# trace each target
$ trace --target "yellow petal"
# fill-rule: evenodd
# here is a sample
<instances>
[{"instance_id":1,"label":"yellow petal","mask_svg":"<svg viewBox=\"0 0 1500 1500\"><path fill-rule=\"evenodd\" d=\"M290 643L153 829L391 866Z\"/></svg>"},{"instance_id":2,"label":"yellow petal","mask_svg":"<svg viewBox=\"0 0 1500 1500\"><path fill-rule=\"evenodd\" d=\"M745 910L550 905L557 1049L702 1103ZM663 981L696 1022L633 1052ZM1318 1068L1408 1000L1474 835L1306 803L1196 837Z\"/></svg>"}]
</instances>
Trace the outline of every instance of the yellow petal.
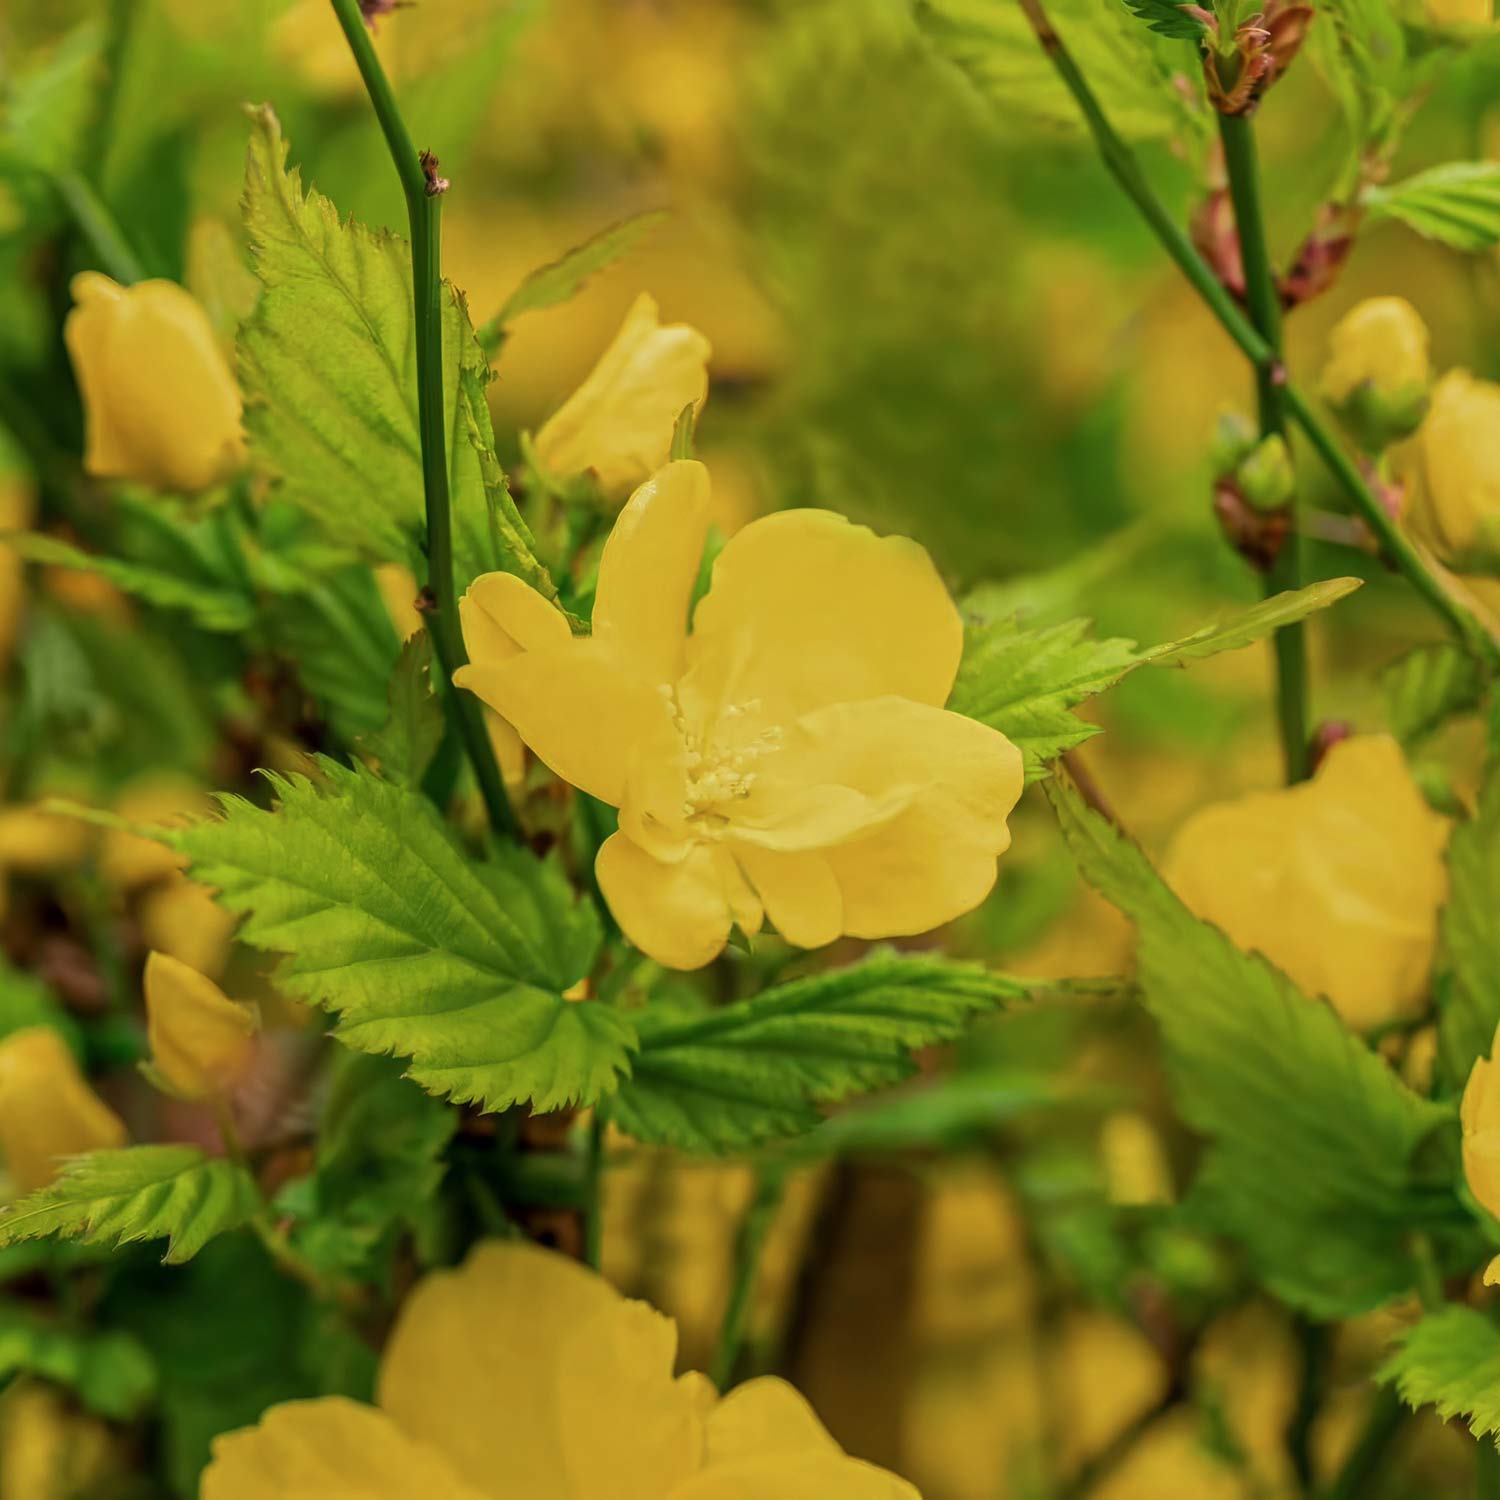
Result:
<instances>
[{"instance_id":1,"label":"yellow petal","mask_svg":"<svg viewBox=\"0 0 1500 1500\"><path fill-rule=\"evenodd\" d=\"M340 1396L274 1406L255 1427L216 1438L201 1483L201 1500L412 1500L418 1496L441 1500L498 1500L508 1492L509 1474L498 1465L489 1476L489 1487L467 1484L438 1450L403 1431L388 1415Z\"/></svg>"},{"instance_id":2,"label":"yellow petal","mask_svg":"<svg viewBox=\"0 0 1500 1500\"><path fill-rule=\"evenodd\" d=\"M534 589L512 574L496 571L476 578L460 600L459 611L466 651L470 661L480 666L504 663L523 651L534 651L567 644L572 638L568 623L561 611Z\"/></svg>"},{"instance_id":3,"label":"yellow petal","mask_svg":"<svg viewBox=\"0 0 1500 1500\"><path fill-rule=\"evenodd\" d=\"M384 605L399 639L406 641L424 627L422 616L416 605L419 589L415 578L410 569L399 563L387 563L373 569L376 584Z\"/></svg>"},{"instance_id":4,"label":"yellow petal","mask_svg":"<svg viewBox=\"0 0 1500 1500\"><path fill-rule=\"evenodd\" d=\"M760 928L760 906L724 850L704 843L693 847L679 863L666 863L645 852L625 834L617 831L602 844L596 862L596 873L602 892L622 930L636 947L666 967L685 970L700 968L721 952L736 920L749 932Z\"/></svg>"},{"instance_id":5,"label":"yellow petal","mask_svg":"<svg viewBox=\"0 0 1500 1500\"><path fill-rule=\"evenodd\" d=\"M1008 817L1021 793L1023 777L1020 753L1002 734L963 716L903 699L884 698L838 705L804 716L789 732L780 752L766 761L767 785L844 786L868 798L873 806L902 809L867 832L855 832L822 851L843 898L843 932L868 939L928 931L975 907L988 893L997 877L997 858L1009 845Z\"/></svg>"},{"instance_id":6,"label":"yellow petal","mask_svg":"<svg viewBox=\"0 0 1500 1500\"><path fill-rule=\"evenodd\" d=\"M207 889L183 876L176 876L143 892L137 909L142 935L147 946L173 956L198 972L214 978L222 974L227 963L236 919L215 902Z\"/></svg>"},{"instance_id":7,"label":"yellow petal","mask_svg":"<svg viewBox=\"0 0 1500 1500\"><path fill-rule=\"evenodd\" d=\"M621 1301L606 1311L580 1321L560 1352L557 1413L564 1459L571 1484L568 1494L580 1497L608 1496L610 1500L658 1500L701 1467L705 1447L703 1390L697 1379L677 1380L673 1374L677 1351L677 1330L672 1321L642 1303Z\"/></svg>"},{"instance_id":8,"label":"yellow petal","mask_svg":"<svg viewBox=\"0 0 1500 1500\"><path fill-rule=\"evenodd\" d=\"M667 465L636 490L616 521L601 556L592 624L595 637L611 646L648 680L674 686L682 673L689 603L697 579L709 520L709 475L702 463L684 459Z\"/></svg>"},{"instance_id":9,"label":"yellow petal","mask_svg":"<svg viewBox=\"0 0 1500 1500\"><path fill-rule=\"evenodd\" d=\"M801 1453L828 1455L842 1452L803 1395L783 1379L768 1376L749 1380L730 1391L710 1414L707 1430L709 1466L759 1454Z\"/></svg>"},{"instance_id":10,"label":"yellow petal","mask_svg":"<svg viewBox=\"0 0 1500 1500\"><path fill-rule=\"evenodd\" d=\"M685 324L661 326L656 301L643 292L632 306L614 341L582 384L536 435L535 450L539 463L550 472L564 477L591 469L608 498L622 496L668 462L675 420L690 402L700 408L707 394L709 345L701 333Z\"/></svg>"},{"instance_id":11,"label":"yellow petal","mask_svg":"<svg viewBox=\"0 0 1500 1500\"><path fill-rule=\"evenodd\" d=\"M1496 1256L1488 1263L1483 1275L1483 1285L1490 1286L1500 1284L1500 1256Z\"/></svg>"},{"instance_id":12,"label":"yellow petal","mask_svg":"<svg viewBox=\"0 0 1500 1500\"><path fill-rule=\"evenodd\" d=\"M670 707L655 685L640 678L601 641L576 638L559 647L523 652L502 663L473 663L453 674L455 684L473 692L514 727L523 742L563 780L617 807L622 801L633 748L670 724Z\"/></svg>"},{"instance_id":13,"label":"yellow petal","mask_svg":"<svg viewBox=\"0 0 1500 1500\"><path fill-rule=\"evenodd\" d=\"M152 279L125 289L91 271L73 279L74 308L65 323L65 339L82 388L88 424L85 466L91 473L192 492L228 478L244 461L239 392L204 309L186 290L172 282Z\"/></svg>"},{"instance_id":14,"label":"yellow petal","mask_svg":"<svg viewBox=\"0 0 1500 1500\"><path fill-rule=\"evenodd\" d=\"M755 520L730 539L715 563L710 590L696 610L688 652L690 671L683 685L684 705L711 723L726 705L758 701L769 723L787 723L806 712L835 703L893 694L936 707L945 703L958 667L963 635L961 618L925 549L903 537L884 537L828 511L795 509Z\"/></svg>"},{"instance_id":15,"label":"yellow petal","mask_svg":"<svg viewBox=\"0 0 1500 1500\"><path fill-rule=\"evenodd\" d=\"M128 1136L124 1124L87 1084L63 1039L48 1027L32 1027L16 1032L0 1041L0 1152L18 1193L27 1193L45 1186L56 1177L61 1158L125 1145Z\"/></svg>"},{"instance_id":16,"label":"yellow petal","mask_svg":"<svg viewBox=\"0 0 1500 1500\"><path fill-rule=\"evenodd\" d=\"M0 809L0 867L26 872L45 873L79 863L86 854L91 840L91 829L77 819L45 811L36 807L18 805Z\"/></svg>"},{"instance_id":17,"label":"yellow petal","mask_svg":"<svg viewBox=\"0 0 1500 1500\"><path fill-rule=\"evenodd\" d=\"M766 915L787 942L803 948L820 947L837 939L843 933L843 904L840 890L828 860L818 852L787 852L759 848L753 845L734 845L734 856L764 905Z\"/></svg>"},{"instance_id":18,"label":"yellow petal","mask_svg":"<svg viewBox=\"0 0 1500 1500\"><path fill-rule=\"evenodd\" d=\"M919 1492L907 1482L889 1472L845 1456L800 1454L747 1457L728 1464L710 1467L692 1479L667 1493L666 1500L920 1500Z\"/></svg>"},{"instance_id":19,"label":"yellow petal","mask_svg":"<svg viewBox=\"0 0 1500 1500\"><path fill-rule=\"evenodd\" d=\"M256 1008L231 1000L212 980L165 953L151 952L146 962L144 985L153 1069L165 1088L186 1099L199 1099L222 1093L239 1077L251 1059L260 1019Z\"/></svg>"},{"instance_id":20,"label":"yellow petal","mask_svg":"<svg viewBox=\"0 0 1500 1500\"><path fill-rule=\"evenodd\" d=\"M185 818L203 816L213 812L213 802L198 782L176 773L149 773L130 782L115 799L114 812L128 823L147 826L182 823ZM115 888L127 891L174 875L185 863L184 857L152 839L144 838L123 830L111 829L103 833L99 857L101 875Z\"/></svg>"},{"instance_id":21,"label":"yellow petal","mask_svg":"<svg viewBox=\"0 0 1500 1500\"><path fill-rule=\"evenodd\" d=\"M1402 297L1384 296L1363 300L1340 320L1329 335L1329 358L1320 377L1321 394L1331 403L1342 403L1366 382L1379 391L1396 392L1410 386L1424 386L1430 378L1429 333L1416 309Z\"/></svg>"},{"instance_id":22,"label":"yellow petal","mask_svg":"<svg viewBox=\"0 0 1500 1500\"><path fill-rule=\"evenodd\" d=\"M624 1302L601 1277L565 1257L530 1245L486 1243L478 1247L459 1270L428 1275L407 1301L388 1343L379 1375L379 1404L404 1431L415 1434L442 1452L460 1475L482 1493L550 1500L569 1495L559 1403L565 1341L581 1325L610 1317ZM401 1497L444 1495L440 1488L416 1487Z\"/></svg>"}]
</instances>

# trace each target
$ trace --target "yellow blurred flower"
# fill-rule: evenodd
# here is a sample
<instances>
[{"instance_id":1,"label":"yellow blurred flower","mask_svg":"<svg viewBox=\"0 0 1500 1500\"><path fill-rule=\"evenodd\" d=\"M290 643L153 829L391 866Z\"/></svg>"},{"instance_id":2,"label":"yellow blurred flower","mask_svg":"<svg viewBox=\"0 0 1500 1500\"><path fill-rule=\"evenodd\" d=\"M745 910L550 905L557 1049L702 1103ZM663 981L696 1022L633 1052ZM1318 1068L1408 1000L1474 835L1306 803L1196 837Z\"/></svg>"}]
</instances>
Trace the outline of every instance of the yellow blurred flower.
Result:
<instances>
[{"instance_id":1,"label":"yellow blurred flower","mask_svg":"<svg viewBox=\"0 0 1500 1500\"><path fill-rule=\"evenodd\" d=\"M544 424L534 440L537 459L548 472L562 478L592 470L607 497L619 499L668 461L675 422L689 402L700 411L707 394L710 347L701 333L686 324L661 325L656 300L644 292L637 297L615 339L580 386Z\"/></svg>"},{"instance_id":2,"label":"yellow blurred flower","mask_svg":"<svg viewBox=\"0 0 1500 1500\"><path fill-rule=\"evenodd\" d=\"M152 826L180 823L187 818L208 816L213 810L213 801L198 781L176 772L152 772L133 779L117 796L113 809L117 816L131 825ZM184 857L160 843L122 829L109 829L103 834L99 855L100 874L117 890L127 891L174 876L185 865Z\"/></svg>"},{"instance_id":3,"label":"yellow blurred flower","mask_svg":"<svg viewBox=\"0 0 1500 1500\"><path fill-rule=\"evenodd\" d=\"M559 617L541 627L547 604L510 574L479 579L460 605L471 664L454 676L515 727L521 739L562 779L620 809L620 828L601 847L595 871L622 929L641 950L670 968L698 968L721 951L734 924L753 934L766 916L796 946L817 947L845 934L872 939L928 931L975 907L991 891L1022 782L1021 755L999 732L944 709L962 651L962 622L925 550L903 538L882 538L830 511L790 510L753 521L724 546L688 635L688 612L708 523L710 481L702 463L679 460L642 485L621 513L601 558L591 638L573 639Z\"/></svg>"},{"instance_id":4,"label":"yellow blurred flower","mask_svg":"<svg viewBox=\"0 0 1500 1500\"><path fill-rule=\"evenodd\" d=\"M78 1411L60 1391L40 1381L23 1379L9 1388L0 1404L0 1500L77 1500L83 1496L108 1494L112 1477L118 1484L120 1456L107 1423Z\"/></svg>"},{"instance_id":5,"label":"yellow blurred flower","mask_svg":"<svg viewBox=\"0 0 1500 1500\"><path fill-rule=\"evenodd\" d=\"M0 1148L14 1188L22 1195L46 1186L56 1177L63 1157L123 1146L128 1138L124 1124L85 1081L66 1043L55 1030L40 1026L21 1029L0 1041Z\"/></svg>"},{"instance_id":6,"label":"yellow blurred flower","mask_svg":"<svg viewBox=\"0 0 1500 1500\"><path fill-rule=\"evenodd\" d=\"M214 977L221 976L228 961L235 918L217 905L207 890L181 874L149 887L140 897L137 913L145 945L168 954L201 973Z\"/></svg>"},{"instance_id":7,"label":"yellow blurred flower","mask_svg":"<svg viewBox=\"0 0 1500 1500\"><path fill-rule=\"evenodd\" d=\"M194 1100L223 1094L241 1074L251 1058L260 1022L257 1007L232 1000L212 980L167 954L153 951L148 957L144 977L152 1081L179 1097Z\"/></svg>"},{"instance_id":8,"label":"yellow blurred flower","mask_svg":"<svg viewBox=\"0 0 1500 1500\"><path fill-rule=\"evenodd\" d=\"M86 854L92 839L91 829L78 820L28 805L0 808L0 869L37 874L58 870L80 862Z\"/></svg>"},{"instance_id":9,"label":"yellow blurred flower","mask_svg":"<svg viewBox=\"0 0 1500 1500\"><path fill-rule=\"evenodd\" d=\"M25 603L24 563L14 548L0 541L0 674L4 671L10 660L20 626ZM30 485L12 477L0 478L0 533L24 530L30 527L34 518L35 498Z\"/></svg>"},{"instance_id":10,"label":"yellow blurred flower","mask_svg":"<svg viewBox=\"0 0 1500 1500\"><path fill-rule=\"evenodd\" d=\"M1329 357L1322 374L1320 391L1355 437L1366 447L1376 452L1411 434L1420 424L1427 410L1431 374L1427 326L1409 302L1397 296L1382 296L1360 302L1336 324L1329 337Z\"/></svg>"},{"instance_id":11,"label":"yellow blurred flower","mask_svg":"<svg viewBox=\"0 0 1500 1500\"><path fill-rule=\"evenodd\" d=\"M382 1358L375 1408L335 1396L274 1407L256 1427L217 1439L202 1485L202 1500L297 1500L357 1494L364 1500L404 1500L424 1494L452 1500L891 1500L917 1500L917 1492L897 1477L844 1455L800 1395L774 1377L751 1380L721 1399L706 1377L693 1373L674 1378L677 1336L673 1323L643 1304L626 1300L596 1274L557 1254L528 1245L489 1243L475 1250L461 1269L429 1275L407 1301Z\"/></svg>"},{"instance_id":12,"label":"yellow blurred flower","mask_svg":"<svg viewBox=\"0 0 1500 1500\"><path fill-rule=\"evenodd\" d=\"M1396 475L1407 483L1406 521L1413 533L1455 570L1494 573L1500 565L1500 385L1479 379L1460 369L1446 374L1434 388L1429 414L1415 436L1393 456Z\"/></svg>"},{"instance_id":13,"label":"yellow blurred flower","mask_svg":"<svg viewBox=\"0 0 1500 1500\"><path fill-rule=\"evenodd\" d=\"M125 288L95 271L76 275L71 286L75 303L65 322L64 335L83 397L87 421L85 468L93 474L188 492L200 491L231 476L244 462L240 393L205 310L186 290L172 282L154 279Z\"/></svg>"},{"instance_id":14,"label":"yellow blurred flower","mask_svg":"<svg viewBox=\"0 0 1500 1500\"><path fill-rule=\"evenodd\" d=\"M1424 803L1395 741L1384 735L1356 736L1333 746L1312 781L1294 787L1251 795L1199 811L1178 831L1163 867L1168 882L1197 915L1220 926L1240 947L1263 953L1310 995L1325 995L1350 1025L1363 1030L1419 1012L1423 1005L1436 934L1436 916L1447 890L1442 854L1448 826Z\"/></svg>"},{"instance_id":15,"label":"yellow blurred flower","mask_svg":"<svg viewBox=\"0 0 1500 1500\"><path fill-rule=\"evenodd\" d=\"M1427 19L1435 25L1444 26L1470 24L1485 24L1494 20L1494 0L1424 0L1424 7Z\"/></svg>"},{"instance_id":16,"label":"yellow blurred flower","mask_svg":"<svg viewBox=\"0 0 1500 1500\"><path fill-rule=\"evenodd\" d=\"M373 570L375 581L385 607L399 638L404 642L424 626L422 616L416 605L419 587L413 573L402 564L392 563L378 566Z\"/></svg>"},{"instance_id":17,"label":"yellow blurred flower","mask_svg":"<svg viewBox=\"0 0 1500 1500\"><path fill-rule=\"evenodd\" d=\"M1133 1111L1122 1110L1111 1113L1103 1122L1100 1133L1100 1154L1110 1202L1124 1205L1170 1204L1176 1197L1171 1167L1158 1131L1146 1115Z\"/></svg>"},{"instance_id":18,"label":"yellow blurred flower","mask_svg":"<svg viewBox=\"0 0 1500 1500\"><path fill-rule=\"evenodd\" d=\"M1500 1089L1495 1082L1496 1047L1500 1045L1499 1032L1489 1058L1476 1059L1461 1100L1462 1158L1465 1177L1470 1191L1486 1211L1500 1218ZM1500 1257L1496 1257L1485 1272L1485 1284L1500 1282Z\"/></svg>"}]
</instances>

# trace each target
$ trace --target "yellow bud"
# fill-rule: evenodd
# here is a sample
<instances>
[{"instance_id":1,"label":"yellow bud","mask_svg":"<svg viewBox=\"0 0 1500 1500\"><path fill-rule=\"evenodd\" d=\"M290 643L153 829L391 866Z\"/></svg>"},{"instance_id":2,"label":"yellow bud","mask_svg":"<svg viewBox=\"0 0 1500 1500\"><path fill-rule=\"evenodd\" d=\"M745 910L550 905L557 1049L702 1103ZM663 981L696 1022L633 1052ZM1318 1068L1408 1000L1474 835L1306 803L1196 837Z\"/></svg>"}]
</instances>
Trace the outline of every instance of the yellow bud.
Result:
<instances>
[{"instance_id":1,"label":"yellow bud","mask_svg":"<svg viewBox=\"0 0 1500 1500\"><path fill-rule=\"evenodd\" d=\"M1407 487L1406 523L1414 534L1455 570L1494 574L1500 567L1500 385L1479 379L1460 369L1443 376L1433 391L1430 412L1415 437L1394 455L1394 471Z\"/></svg>"},{"instance_id":2,"label":"yellow bud","mask_svg":"<svg viewBox=\"0 0 1500 1500\"><path fill-rule=\"evenodd\" d=\"M87 421L85 469L101 477L127 479L172 490L196 492L230 477L244 462L240 393L204 308L186 290L172 282L151 279L126 289L99 273L85 272L73 279L74 307L65 321L64 336L83 396Z\"/></svg>"},{"instance_id":3,"label":"yellow bud","mask_svg":"<svg viewBox=\"0 0 1500 1500\"><path fill-rule=\"evenodd\" d=\"M237 1078L251 1059L254 1037L260 1026L257 1008L229 999L214 981L167 954L152 951L147 960L144 983L152 1061L151 1077L163 1089L186 1099L200 1099L223 1093Z\"/></svg>"},{"instance_id":4,"label":"yellow bud","mask_svg":"<svg viewBox=\"0 0 1500 1500\"><path fill-rule=\"evenodd\" d=\"M1329 357L1322 374L1320 391L1355 437L1368 448L1377 452L1414 431L1425 413L1431 377L1428 330L1413 306L1401 297L1385 296L1363 300L1334 327L1329 339Z\"/></svg>"},{"instance_id":5,"label":"yellow bud","mask_svg":"<svg viewBox=\"0 0 1500 1500\"><path fill-rule=\"evenodd\" d=\"M1436 938L1436 918L1448 887L1443 855L1448 826L1424 802L1395 741L1384 735L1355 736L1332 746L1312 781L1199 810L1178 832L1163 864L1168 881L1195 914L1221 927L1241 948L1262 953L1310 996L1325 995L1349 1024L1360 1031L1409 1016L1423 1005Z\"/></svg>"},{"instance_id":6,"label":"yellow bud","mask_svg":"<svg viewBox=\"0 0 1500 1500\"><path fill-rule=\"evenodd\" d=\"M1500 1090L1495 1077L1495 1048L1492 1044L1491 1057L1475 1060L1461 1102L1462 1155L1465 1177L1470 1190L1482 1206L1491 1213L1500 1216Z\"/></svg>"},{"instance_id":7,"label":"yellow bud","mask_svg":"<svg viewBox=\"0 0 1500 1500\"><path fill-rule=\"evenodd\" d=\"M128 1135L123 1123L86 1082L64 1040L49 1027L29 1027L0 1040L0 1147L13 1185L21 1195L46 1186L56 1177L62 1158L125 1145Z\"/></svg>"},{"instance_id":8,"label":"yellow bud","mask_svg":"<svg viewBox=\"0 0 1500 1500\"><path fill-rule=\"evenodd\" d=\"M635 301L615 339L580 386L543 426L534 441L537 460L550 473L562 478L592 470L607 498L622 498L668 462L676 419L690 402L700 409L707 394L710 348L706 337L687 324L661 325L656 301L644 292Z\"/></svg>"},{"instance_id":9,"label":"yellow bud","mask_svg":"<svg viewBox=\"0 0 1500 1500\"><path fill-rule=\"evenodd\" d=\"M1427 19L1436 26L1471 25L1487 24L1494 19L1494 0L1424 0L1424 7Z\"/></svg>"}]
</instances>

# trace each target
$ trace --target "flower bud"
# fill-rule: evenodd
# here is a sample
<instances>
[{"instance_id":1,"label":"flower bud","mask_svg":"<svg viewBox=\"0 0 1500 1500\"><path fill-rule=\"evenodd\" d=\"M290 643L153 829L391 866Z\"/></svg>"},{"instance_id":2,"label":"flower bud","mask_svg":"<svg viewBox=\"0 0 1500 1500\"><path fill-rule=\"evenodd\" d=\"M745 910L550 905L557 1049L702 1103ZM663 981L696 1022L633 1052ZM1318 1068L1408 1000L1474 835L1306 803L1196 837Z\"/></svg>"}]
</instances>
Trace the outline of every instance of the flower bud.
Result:
<instances>
[{"instance_id":1,"label":"flower bud","mask_svg":"<svg viewBox=\"0 0 1500 1500\"><path fill-rule=\"evenodd\" d=\"M85 468L89 473L184 492L198 492L230 477L244 462L240 392L204 309L184 288L164 280L149 280L127 288L98 273L86 271L72 280L75 305L65 321L64 336L82 393L87 421Z\"/></svg>"},{"instance_id":2,"label":"flower bud","mask_svg":"<svg viewBox=\"0 0 1500 1500\"><path fill-rule=\"evenodd\" d=\"M147 959L144 984L152 1061L148 1075L162 1090L187 1099L201 1099L225 1093L249 1062L260 1020L257 1008L229 999L216 983L179 960L160 952L152 952Z\"/></svg>"},{"instance_id":3,"label":"flower bud","mask_svg":"<svg viewBox=\"0 0 1500 1500\"><path fill-rule=\"evenodd\" d=\"M1347 313L1330 334L1328 360L1321 379L1321 392L1351 435L1368 451L1377 452L1410 435L1421 423L1427 411L1431 376L1427 328L1411 304L1399 297L1369 298Z\"/></svg>"},{"instance_id":4,"label":"flower bud","mask_svg":"<svg viewBox=\"0 0 1500 1500\"><path fill-rule=\"evenodd\" d=\"M14 1188L21 1195L45 1187L57 1176L62 1158L94 1151L119 1148L128 1140L125 1125L86 1082L65 1042L57 1032L43 1025L18 1031L0 1041L0 1148Z\"/></svg>"},{"instance_id":5,"label":"flower bud","mask_svg":"<svg viewBox=\"0 0 1500 1500\"><path fill-rule=\"evenodd\" d=\"M1250 505L1261 511L1275 511L1285 506L1291 500L1295 486L1295 477L1287 444L1281 435L1273 433L1260 442L1241 462L1235 473L1239 491Z\"/></svg>"},{"instance_id":6,"label":"flower bud","mask_svg":"<svg viewBox=\"0 0 1500 1500\"><path fill-rule=\"evenodd\" d=\"M1430 414L1412 439L1393 455L1393 468L1408 490L1405 518L1411 531L1457 573L1500 574L1500 385L1478 379L1460 369L1443 376L1433 391Z\"/></svg>"},{"instance_id":7,"label":"flower bud","mask_svg":"<svg viewBox=\"0 0 1500 1500\"><path fill-rule=\"evenodd\" d=\"M1408 1017L1424 1005L1440 909L1448 887L1443 857L1448 825L1422 799L1396 742L1386 735L1362 735L1332 744L1312 781L1202 809L1178 831L1163 866L1167 880L1195 914L1221 927L1239 947L1265 955L1310 996L1326 996L1349 1024L1362 1031Z\"/></svg>"},{"instance_id":8,"label":"flower bud","mask_svg":"<svg viewBox=\"0 0 1500 1500\"><path fill-rule=\"evenodd\" d=\"M644 292L635 301L615 339L580 386L540 429L534 444L537 461L548 473L564 479L591 470L608 500L620 499L668 463L676 420L690 402L700 409L707 393L710 346L702 334L687 324L660 325L657 302Z\"/></svg>"}]
</instances>

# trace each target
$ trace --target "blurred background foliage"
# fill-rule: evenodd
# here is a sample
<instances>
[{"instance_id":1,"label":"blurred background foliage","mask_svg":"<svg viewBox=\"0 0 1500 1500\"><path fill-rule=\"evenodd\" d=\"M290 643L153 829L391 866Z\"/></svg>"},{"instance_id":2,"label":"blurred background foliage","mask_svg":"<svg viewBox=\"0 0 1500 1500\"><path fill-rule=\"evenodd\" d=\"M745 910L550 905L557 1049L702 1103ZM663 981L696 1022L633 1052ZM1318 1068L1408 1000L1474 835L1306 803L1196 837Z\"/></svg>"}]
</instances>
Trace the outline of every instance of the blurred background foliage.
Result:
<instances>
[{"instance_id":1,"label":"blurred background foliage","mask_svg":"<svg viewBox=\"0 0 1500 1500\"><path fill-rule=\"evenodd\" d=\"M577 385L641 288L713 342L712 393L698 433L724 530L776 506L820 504L924 540L956 586L989 585L1039 619L1090 614L1104 633L1168 640L1258 589L1212 522L1210 448L1219 411L1251 404L1249 372L1108 181L1017 14L1012 47L994 58L997 110L931 51L903 0L424 0L383 20L377 37L418 140L438 150L446 176L446 269L484 320L528 271L630 213L665 207L668 217L569 304L522 317L504 345L489 396L508 453ZM753 1357L787 1365L848 1447L908 1474L928 1498L1277 1496L1296 1472L1331 1475L1357 1439L1379 1327L1318 1331L1247 1295L1245 1274L1173 1207L1193 1146L1172 1132L1146 1021L1107 1000L1050 1007L985 1026L956 1063L971 1083L935 1148L902 1150L902 1121L868 1118L862 1150L793 1183L754 1313ZM71 176L90 182L152 274L185 280L227 329L248 298L237 216L249 101L273 101L306 178L363 221L401 227L400 193L325 0L49 0L0 13L0 424L4 526L37 525L138 557L181 544L140 506L103 515L80 506L64 457L80 451L81 413L59 334L79 244L67 231ZM176 810L318 741L313 721L262 732L265 695L233 641L131 602L95 575L21 566L0 546L0 658L15 651L0 722L0 874L12 891L4 947L88 1016L110 984L111 900L126 890L129 933L211 970L227 961L223 927L185 883L85 839L36 841L31 802L52 790L127 809ZM318 1384L294 1291L270 1288L258 1255L220 1244L193 1266L185 1296L168 1299L150 1262L114 1299L163 1361L168 1475L187 1494L208 1433ZM1255 648L1183 672L1139 672L1108 698L1084 760L1131 828L1156 850L1192 807L1279 778L1268 651ZM688 1364L708 1360L752 1173L636 1154L614 1174L605 1269L682 1320ZM1361 297L1398 292L1433 328L1435 363L1500 376L1500 274L1494 254L1462 258L1393 224L1369 225L1332 290L1290 319L1289 362L1310 385L1331 323ZM995 897L951 934L954 946L1027 974L1114 974L1129 961L1126 923L1080 887L1045 812L1027 799ZM1259 115L1273 250L1286 261L1350 163L1349 125L1313 46ZM1314 552L1313 575L1366 571L1370 585L1313 629L1316 698L1327 714L1379 728L1378 670L1435 627L1365 554L1327 541ZM0 1404L0 1500L97 1493L126 1439L46 1386L16 1386ZM1176 212L1189 217L1214 175L1208 115L1110 52L1116 0L1097 0L1099 41L1088 56ZM1443 74L1402 146L1397 169L1500 154L1500 41L1476 45ZM1413 1422L1370 1496L1461 1494L1464 1441L1429 1420ZM381 667L396 643L374 591L362 587L292 618L284 642L316 640L334 613L349 622L329 671L368 649ZM1466 786L1477 752L1459 733L1422 749L1443 776ZM76 1490L26 1488L65 1451ZM1311 463L1304 484L1331 515L1338 504ZM89 1032L96 1059L110 1057L108 1027ZM274 1348L245 1353L269 1317Z\"/></svg>"}]
</instances>

